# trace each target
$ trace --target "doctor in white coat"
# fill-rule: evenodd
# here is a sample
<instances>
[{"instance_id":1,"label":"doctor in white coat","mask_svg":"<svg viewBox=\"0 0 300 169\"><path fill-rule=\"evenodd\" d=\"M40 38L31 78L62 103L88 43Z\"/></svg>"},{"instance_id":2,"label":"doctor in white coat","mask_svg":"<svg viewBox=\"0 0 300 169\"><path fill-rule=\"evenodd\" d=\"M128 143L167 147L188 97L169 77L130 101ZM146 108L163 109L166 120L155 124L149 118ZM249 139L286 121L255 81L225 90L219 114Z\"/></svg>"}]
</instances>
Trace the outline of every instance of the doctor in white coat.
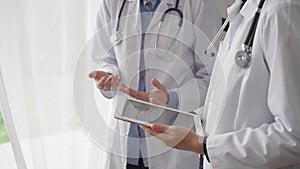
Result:
<instances>
[{"instance_id":1,"label":"doctor in white coat","mask_svg":"<svg viewBox=\"0 0 300 169\"><path fill-rule=\"evenodd\" d=\"M220 46L204 108L203 123L204 133L206 137L200 136L185 128L179 127L172 127L158 124L154 124L151 128L143 128L148 132L160 139L167 145L206 155L204 169L224 169L300 169L300 163L300 48L300 0L266 0L262 9L255 35L252 53L252 59L248 68L239 67L236 63L235 57L245 40L260 0L248 0L240 11L241 0L237 0L228 10L230 24L229 31Z\"/></svg>"},{"instance_id":2,"label":"doctor in white coat","mask_svg":"<svg viewBox=\"0 0 300 169\"><path fill-rule=\"evenodd\" d=\"M96 80L97 86L106 97L113 97L115 87L120 83L124 84L132 89L138 90L140 84L141 52L143 52L144 61L145 79L145 91L152 91L154 88L151 82L159 89L160 83L166 86L165 92L169 101L174 99L174 92L178 102L175 107L182 110L192 110L197 108L204 104L210 76L214 62L213 58L202 57L204 50L209 44L210 41L221 25L221 18L211 0L179 0L178 8L183 14L183 24L178 34L176 34L177 26L180 20L176 13L168 13L159 30L159 22L164 12L170 8L174 8L176 4L176 0L165 0L161 1L155 12L147 29L143 32L140 6L141 0L126 0L121 15L119 27L119 31L122 36L122 41L119 43L115 43L116 27L123 0L103 0L100 7L97 23L99 30L95 44L94 59L100 63L97 71L90 74L90 77ZM140 152L143 158L146 157L148 162L147 167L151 169L198 169L199 163L199 155L193 153L175 149L171 149L155 139L151 138L146 138L147 152ZM113 118L113 112L110 112L111 116L110 126L116 131L110 134L109 138L104 137L111 140L107 146L109 150L106 168L117 169L125 168L128 163L128 141L136 139L128 136L130 129L130 123L119 121ZM141 43L144 46L141 51ZM142 38L143 33L146 36Z\"/></svg>"}]
</instances>

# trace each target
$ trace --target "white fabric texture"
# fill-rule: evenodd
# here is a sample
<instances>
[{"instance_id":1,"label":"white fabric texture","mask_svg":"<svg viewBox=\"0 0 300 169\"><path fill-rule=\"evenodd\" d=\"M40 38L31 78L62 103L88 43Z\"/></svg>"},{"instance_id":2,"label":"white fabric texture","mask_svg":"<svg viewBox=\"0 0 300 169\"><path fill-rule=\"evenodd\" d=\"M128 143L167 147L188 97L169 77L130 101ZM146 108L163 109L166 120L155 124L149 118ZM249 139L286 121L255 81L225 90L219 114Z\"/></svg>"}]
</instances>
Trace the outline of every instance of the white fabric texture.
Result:
<instances>
[{"instance_id":1,"label":"white fabric texture","mask_svg":"<svg viewBox=\"0 0 300 169\"><path fill-rule=\"evenodd\" d=\"M261 0L248 0L240 11L241 0L236 0L235 4L228 9L229 13L230 25L229 29L224 40L220 45L217 61L216 61L204 110L205 114L204 125L204 132L208 135L207 144L207 152L210 159L210 163L205 160L204 168L223 169L234 169L238 168L249 169L263 169L270 168L291 169L300 168L300 132L299 124L300 116L299 112L300 92L300 79L298 66L300 62L298 49L300 45L300 23L298 18L300 10L300 0L282 0L278 1L270 0L265 1L257 27L253 45L251 64L248 69L237 66L235 59L236 53L241 50L241 45L246 37L254 16L254 12Z\"/></svg>"},{"instance_id":2,"label":"white fabric texture","mask_svg":"<svg viewBox=\"0 0 300 169\"><path fill-rule=\"evenodd\" d=\"M19 142L27 169L101 169L104 162L103 150L95 145L82 131L76 118L76 113L74 109L72 94L72 80L77 59L84 45L93 34L95 30L97 8L98 9L100 0L83 1L61 0L0 0L0 62L12 117L15 125L8 123L6 127L10 128L15 127L18 138L11 138L12 143ZM21 163L16 157L16 164Z\"/></svg>"}]
</instances>

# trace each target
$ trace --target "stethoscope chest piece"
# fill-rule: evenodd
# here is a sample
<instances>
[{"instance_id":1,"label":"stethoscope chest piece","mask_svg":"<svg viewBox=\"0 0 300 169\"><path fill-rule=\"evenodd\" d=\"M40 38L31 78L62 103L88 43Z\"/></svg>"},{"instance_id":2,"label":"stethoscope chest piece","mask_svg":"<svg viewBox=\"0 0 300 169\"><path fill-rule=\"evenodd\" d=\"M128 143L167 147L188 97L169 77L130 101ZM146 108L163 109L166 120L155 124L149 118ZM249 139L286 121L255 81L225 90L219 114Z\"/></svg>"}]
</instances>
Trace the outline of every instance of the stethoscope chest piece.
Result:
<instances>
[{"instance_id":1,"label":"stethoscope chest piece","mask_svg":"<svg viewBox=\"0 0 300 169\"><path fill-rule=\"evenodd\" d=\"M242 68L247 68L250 66L252 57L252 49L254 41L255 33L258 23L258 21L260 16L261 10L265 1L266 0L260 0L258 7L255 13L255 15L249 30L248 34L244 43L242 46L242 50L237 53L235 57L235 61L237 65L238 66Z\"/></svg>"},{"instance_id":2,"label":"stethoscope chest piece","mask_svg":"<svg viewBox=\"0 0 300 169\"><path fill-rule=\"evenodd\" d=\"M122 38L123 38L121 33L118 31L117 30L113 36L112 34L111 41L113 44L113 45L117 45L121 43L122 42Z\"/></svg>"},{"instance_id":3,"label":"stethoscope chest piece","mask_svg":"<svg viewBox=\"0 0 300 169\"><path fill-rule=\"evenodd\" d=\"M248 53L243 50L242 50L238 52L235 57L235 61L238 66L242 68L248 68L250 66L251 62L251 53Z\"/></svg>"}]
</instances>

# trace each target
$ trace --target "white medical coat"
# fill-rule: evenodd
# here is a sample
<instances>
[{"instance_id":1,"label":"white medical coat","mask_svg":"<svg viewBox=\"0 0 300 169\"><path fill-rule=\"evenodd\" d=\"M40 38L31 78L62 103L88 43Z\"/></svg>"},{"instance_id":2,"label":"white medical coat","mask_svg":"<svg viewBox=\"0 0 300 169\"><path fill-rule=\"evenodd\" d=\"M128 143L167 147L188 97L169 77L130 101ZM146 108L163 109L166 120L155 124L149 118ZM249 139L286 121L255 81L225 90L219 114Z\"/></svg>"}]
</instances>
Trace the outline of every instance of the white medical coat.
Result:
<instances>
[{"instance_id":1,"label":"white medical coat","mask_svg":"<svg viewBox=\"0 0 300 169\"><path fill-rule=\"evenodd\" d=\"M253 19L254 14L260 0L248 0L241 11L239 11L241 1L237 0L228 10L230 21L230 28L224 40L220 45L218 57L216 60L204 110L203 122L205 133L209 136L207 142L207 149L211 164L205 160L205 169L255 169L278 168L287 168L300 169L300 161L300 67L300 0L266 0L260 18L256 32L253 49L252 61L250 67L246 69L238 67L235 62L236 53L241 49L241 44L243 44Z\"/></svg>"},{"instance_id":2,"label":"white medical coat","mask_svg":"<svg viewBox=\"0 0 300 169\"><path fill-rule=\"evenodd\" d=\"M168 48L177 29L178 19L177 15L168 14L161 28L158 44L159 51L154 50L154 46L158 29L158 24L162 15L166 10L175 6L176 0L163 0L153 17L145 35L145 49L144 53L146 73L146 90L149 91L153 89L151 82L151 78L156 78L170 91L174 91L177 93L179 100L178 108L182 110L193 110L203 105L204 103L214 59L207 57L203 57L204 50L209 46L209 40L215 35L221 24L221 19L215 8L210 0L180 0L179 7L183 14L184 22L178 37L179 41L175 41L169 50ZM103 0L100 7L98 18L98 24L99 30L95 44L94 59L100 63L98 69L116 75L121 75L122 83L134 89L138 89L139 79L139 64L141 44L141 24L140 15L134 15L140 13L140 0L128 0L125 4L119 28L124 40L119 44L115 46L112 45L115 30L116 22L122 2L122 0ZM149 156L148 160L150 169L198 169L199 161L199 156L193 153L179 150L171 149L163 144L155 138L147 138L147 148ZM126 168L127 158L127 142L130 123L119 121L111 117L110 125L116 132L110 134L111 144L107 147L111 151L108 157L106 168L117 169ZM114 112L106 112L111 114L112 117ZM206 35L202 34L203 31Z\"/></svg>"}]
</instances>

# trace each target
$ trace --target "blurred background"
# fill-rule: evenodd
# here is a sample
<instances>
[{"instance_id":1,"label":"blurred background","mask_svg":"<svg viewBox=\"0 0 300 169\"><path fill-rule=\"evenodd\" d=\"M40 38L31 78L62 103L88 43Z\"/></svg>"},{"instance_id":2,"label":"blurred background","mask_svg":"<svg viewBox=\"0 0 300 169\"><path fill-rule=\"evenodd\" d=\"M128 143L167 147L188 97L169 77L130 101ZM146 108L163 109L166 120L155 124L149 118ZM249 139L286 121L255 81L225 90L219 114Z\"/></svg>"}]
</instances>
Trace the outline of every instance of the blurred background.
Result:
<instances>
[{"instance_id":1,"label":"blurred background","mask_svg":"<svg viewBox=\"0 0 300 169\"><path fill-rule=\"evenodd\" d=\"M4 123L3 118L1 114L1 111L0 113L0 144L3 143L10 141L9 140L6 130Z\"/></svg>"},{"instance_id":2,"label":"blurred background","mask_svg":"<svg viewBox=\"0 0 300 169\"><path fill-rule=\"evenodd\" d=\"M0 73L1 78L0 89L0 169L7 169L99 169L103 168L104 160L104 151L93 143L82 130L77 119L73 101L72 85L74 72L78 57L83 47L95 32L96 16L100 0L16 0L0 0ZM218 7L215 12L220 12L226 18L226 7L234 0L215 0ZM109 105L110 101L103 99L102 104ZM104 111L108 106L103 106Z\"/></svg>"}]
</instances>

